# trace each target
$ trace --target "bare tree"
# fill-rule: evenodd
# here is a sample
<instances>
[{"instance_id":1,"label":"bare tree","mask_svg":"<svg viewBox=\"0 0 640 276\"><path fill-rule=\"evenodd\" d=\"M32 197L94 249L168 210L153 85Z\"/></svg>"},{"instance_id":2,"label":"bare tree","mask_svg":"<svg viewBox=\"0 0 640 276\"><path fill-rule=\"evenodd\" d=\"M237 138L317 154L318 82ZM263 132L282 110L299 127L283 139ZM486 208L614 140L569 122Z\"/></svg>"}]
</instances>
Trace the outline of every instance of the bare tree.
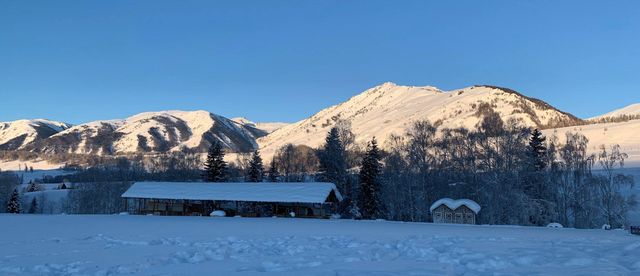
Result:
<instances>
[{"instance_id":1,"label":"bare tree","mask_svg":"<svg viewBox=\"0 0 640 276\"><path fill-rule=\"evenodd\" d=\"M600 145L600 151L597 156L598 164L602 167L603 174L598 176L596 182L598 185L599 197L601 201L600 208L603 213L606 223L613 227L619 227L625 225L627 221L626 215L630 208L635 206L635 199L631 192L634 184L634 180L632 176L617 172L624 167L624 162L628 155L620 151L620 145L612 145L608 151L604 145ZM628 189L630 196L626 196L622 194L623 189Z\"/></svg>"}]
</instances>

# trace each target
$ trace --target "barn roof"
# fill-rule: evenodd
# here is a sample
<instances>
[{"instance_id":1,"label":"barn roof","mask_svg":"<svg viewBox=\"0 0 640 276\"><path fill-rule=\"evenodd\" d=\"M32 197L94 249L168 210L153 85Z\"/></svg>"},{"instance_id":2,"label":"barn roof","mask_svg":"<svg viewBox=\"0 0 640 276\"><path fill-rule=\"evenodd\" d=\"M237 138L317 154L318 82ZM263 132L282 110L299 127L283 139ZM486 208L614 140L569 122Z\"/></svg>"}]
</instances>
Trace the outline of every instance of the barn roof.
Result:
<instances>
[{"instance_id":1,"label":"barn roof","mask_svg":"<svg viewBox=\"0 0 640 276\"><path fill-rule=\"evenodd\" d=\"M474 213L478 214L481 209L480 205L474 201L469 199L460 199L456 200L449 198L442 198L432 204L430 208L430 212L442 205L446 205L449 208L453 210L457 209L461 206L465 206L472 210Z\"/></svg>"},{"instance_id":2,"label":"barn roof","mask_svg":"<svg viewBox=\"0 0 640 276\"><path fill-rule=\"evenodd\" d=\"M198 200L250 201L253 202L275 202L298 203L324 203L333 190L338 200L342 201L342 196L333 183L314 182L296 183L232 183L180 182L136 182L121 196L124 198L138 198Z\"/></svg>"}]
</instances>

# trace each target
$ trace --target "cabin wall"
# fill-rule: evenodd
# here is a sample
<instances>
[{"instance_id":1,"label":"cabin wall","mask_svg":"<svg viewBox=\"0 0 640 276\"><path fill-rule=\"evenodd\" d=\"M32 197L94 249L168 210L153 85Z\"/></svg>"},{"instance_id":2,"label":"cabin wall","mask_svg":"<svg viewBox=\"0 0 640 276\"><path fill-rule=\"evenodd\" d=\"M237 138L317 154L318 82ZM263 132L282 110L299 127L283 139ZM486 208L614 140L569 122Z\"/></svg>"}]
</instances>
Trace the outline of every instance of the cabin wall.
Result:
<instances>
[{"instance_id":1,"label":"cabin wall","mask_svg":"<svg viewBox=\"0 0 640 276\"><path fill-rule=\"evenodd\" d=\"M304 203L276 203L254 202L220 201L184 200L150 199L136 198L129 198L124 200L130 214L141 214L185 216L208 216L213 210L224 210L228 216L232 216L239 215L245 217L270 217L274 216L285 217L289 217L291 212L294 212L296 217L321 218L329 218L331 214L335 213L337 209L337 204L329 203L320 204Z\"/></svg>"},{"instance_id":2,"label":"cabin wall","mask_svg":"<svg viewBox=\"0 0 640 276\"><path fill-rule=\"evenodd\" d=\"M461 206L454 210L450 209L450 208L443 204L433 210L432 215L434 223L447 223L470 224L476 224L476 214L472 210L465 206Z\"/></svg>"}]
</instances>

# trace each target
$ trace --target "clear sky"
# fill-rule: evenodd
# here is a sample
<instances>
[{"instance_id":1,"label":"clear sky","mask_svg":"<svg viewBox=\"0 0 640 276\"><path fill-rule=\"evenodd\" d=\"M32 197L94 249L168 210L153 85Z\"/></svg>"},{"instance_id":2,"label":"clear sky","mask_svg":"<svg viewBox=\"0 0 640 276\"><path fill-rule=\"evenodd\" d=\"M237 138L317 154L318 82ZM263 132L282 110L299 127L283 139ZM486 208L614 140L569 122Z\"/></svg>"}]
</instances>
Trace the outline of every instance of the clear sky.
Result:
<instances>
[{"instance_id":1,"label":"clear sky","mask_svg":"<svg viewBox=\"0 0 640 276\"><path fill-rule=\"evenodd\" d=\"M74 123L103 119L121 118L141 112L171 109L193 110L202 109L229 117L244 116L256 121L297 121L331 105L339 103L366 89L387 81L405 85L431 85L447 90L478 84L491 84L511 88L581 117L593 116L640 101L640 1L292 1L18 1L0 0L0 121L28 118L46 118Z\"/></svg>"}]
</instances>

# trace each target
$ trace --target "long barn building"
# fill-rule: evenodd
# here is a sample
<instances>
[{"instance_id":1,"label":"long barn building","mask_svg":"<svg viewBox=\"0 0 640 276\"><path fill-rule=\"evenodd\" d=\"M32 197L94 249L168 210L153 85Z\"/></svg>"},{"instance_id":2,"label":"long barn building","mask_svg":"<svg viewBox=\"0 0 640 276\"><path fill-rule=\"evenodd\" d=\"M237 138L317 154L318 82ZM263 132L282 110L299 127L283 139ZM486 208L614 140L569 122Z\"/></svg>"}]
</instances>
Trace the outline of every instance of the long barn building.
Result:
<instances>
[{"instance_id":1,"label":"long barn building","mask_svg":"<svg viewBox=\"0 0 640 276\"><path fill-rule=\"evenodd\" d=\"M216 210L224 210L227 216L265 217L276 216L289 216L293 214L297 217L327 218L336 211L337 205L343 198L333 183L316 182L312 183L216 183L191 182L135 182L122 196L130 214L142 214L188 216L205 216Z\"/></svg>"}]
</instances>

